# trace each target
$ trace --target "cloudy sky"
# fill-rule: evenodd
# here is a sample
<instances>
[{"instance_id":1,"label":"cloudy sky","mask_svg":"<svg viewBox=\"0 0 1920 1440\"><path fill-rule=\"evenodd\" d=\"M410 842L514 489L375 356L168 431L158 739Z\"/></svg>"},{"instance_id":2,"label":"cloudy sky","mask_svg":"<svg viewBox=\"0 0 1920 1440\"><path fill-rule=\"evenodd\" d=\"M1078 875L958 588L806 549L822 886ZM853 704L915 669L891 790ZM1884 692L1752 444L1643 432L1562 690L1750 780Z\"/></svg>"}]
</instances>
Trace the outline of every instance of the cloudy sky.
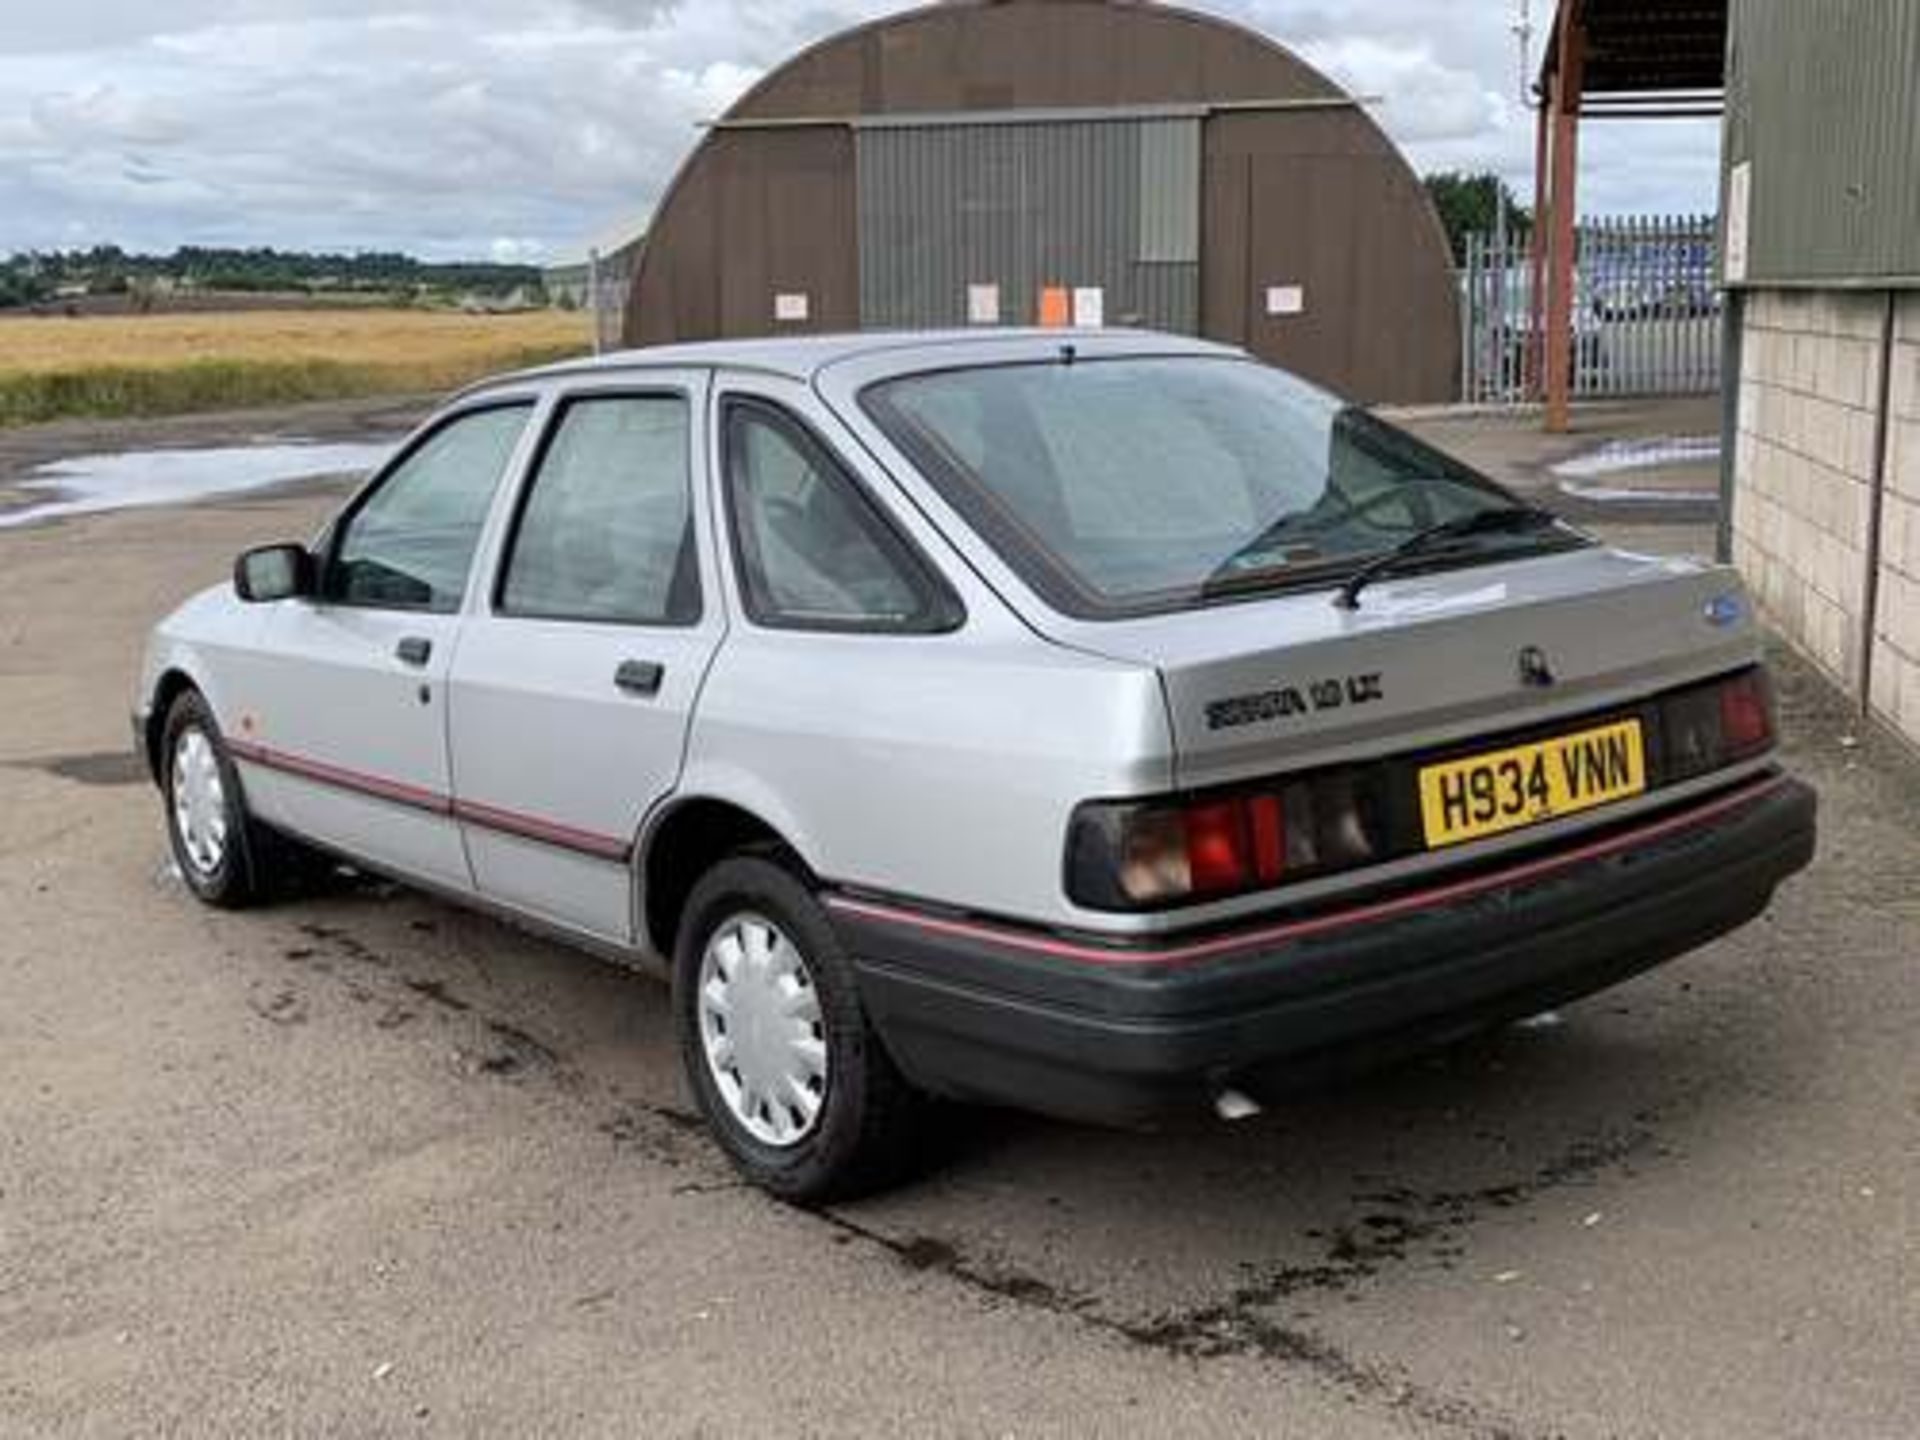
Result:
<instances>
[{"instance_id":1,"label":"cloudy sky","mask_svg":"<svg viewBox=\"0 0 1920 1440\"><path fill-rule=\"evenodd\" d=\"M166 250L183 243L345 249L398 248L433 257L553 258L646 215L697 136L696 122L718 115L747 85L802 44L862 19L909 7L900 0L234 0L4 0L0 5L0 252L102 243ZM1188 0L1191 5L1251 24L1290 46L1358 93L1383 97L1376 114L1421 170L1496 168L1530 188L1532 122L1520 104L1515 0ZM1601 212L1706 210L1713 206L1717 130L1708 122L1589 126L1583 176L1585 208ZM1532 0L1540 24L1552 0Z\"/></svg>"}]
</instances>

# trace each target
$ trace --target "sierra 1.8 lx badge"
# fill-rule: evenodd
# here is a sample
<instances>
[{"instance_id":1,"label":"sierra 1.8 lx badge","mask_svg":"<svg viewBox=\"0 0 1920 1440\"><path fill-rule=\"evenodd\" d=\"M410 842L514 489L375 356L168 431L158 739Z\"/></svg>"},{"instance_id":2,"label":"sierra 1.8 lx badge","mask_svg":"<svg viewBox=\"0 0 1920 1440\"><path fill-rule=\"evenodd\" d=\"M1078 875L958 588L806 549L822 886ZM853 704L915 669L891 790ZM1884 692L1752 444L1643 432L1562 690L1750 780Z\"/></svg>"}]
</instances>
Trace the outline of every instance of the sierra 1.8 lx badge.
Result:
<instances>
[{"instance_id":1,"label":"sierra 1.8 lx badge","mask_svg":"<svg viewBox=\"0 0 1920 1440\"><path fill-rule=\"evenodd\" d=\"M1206 707L1207 727L1215 732L1379 702L1385 698L1383 676L1375 673L1318 681L1303 687L1287 685L1262 693L1213 702Z\"/></svg>"}]
</instances>

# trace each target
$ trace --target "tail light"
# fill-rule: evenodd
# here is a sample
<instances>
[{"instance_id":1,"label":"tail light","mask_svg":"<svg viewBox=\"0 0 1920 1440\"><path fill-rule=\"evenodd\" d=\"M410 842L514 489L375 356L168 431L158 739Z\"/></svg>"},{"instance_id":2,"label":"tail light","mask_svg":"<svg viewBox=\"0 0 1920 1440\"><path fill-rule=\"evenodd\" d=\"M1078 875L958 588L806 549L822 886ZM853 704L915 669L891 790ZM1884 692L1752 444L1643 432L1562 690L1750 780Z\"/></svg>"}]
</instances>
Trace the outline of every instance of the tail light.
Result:
<instances>
[{"instance_id":1,"label":"tail light","mask_svg":"<svg viewBox=\"0 0 1920 1440\"><path fill-rule=\"evenodd\" d=\"M1190 901L1223 898L1386 858L1376 798L1357 776L1342 772L1323 777L1165 801L1084 805L1074 816L1068 843L1066 886L1075 903L1099 910L1151 910Z\"/></svg>"},{"instance_id":2,"label":"tail light","mask_svg":"<svg viewBox=\"0 0 1920 1440\"><path fill-rule=\"evenodd\" d=\"M1665 744L1660 777L1666 784L1694 778L1766 753L1775 743L1774 705L1766 670L1757 667L1718 682L1672 695L1660 704L1660 719Z\"/></svg>"},{"instance_id":3,"label":"tail light","mask_svg":"<svg viewBox=\"0 0 1920 1440\"><path fill-rule=\"evenodd\" d=\"M1721 723L1725 763L1735 763L1765 752L1773 746L1775 737L1774 708L1770 682L1765 669L1755 668L1724 683L1719 692Z\"/></svg>"}]
</instances>

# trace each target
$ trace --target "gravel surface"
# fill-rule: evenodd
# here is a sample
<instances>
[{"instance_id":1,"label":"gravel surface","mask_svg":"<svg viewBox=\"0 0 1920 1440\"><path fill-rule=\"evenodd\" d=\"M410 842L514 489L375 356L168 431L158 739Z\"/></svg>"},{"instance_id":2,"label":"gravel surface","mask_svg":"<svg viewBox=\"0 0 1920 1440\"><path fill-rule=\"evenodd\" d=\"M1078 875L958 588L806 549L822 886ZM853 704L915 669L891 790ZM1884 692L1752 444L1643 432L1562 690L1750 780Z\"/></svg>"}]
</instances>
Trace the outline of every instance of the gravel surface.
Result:
<instances>
[{"instance_id":1,"label":"gravel surface","mask_svg":"<svg viewBox=\"0 0 1920 1440\"><path fill-rule=\"evenodd\" d=\"M128 690L143 630L172 602L220 578L243 545L312 533L332 497L309 490L169 511L134 512L0 534L0 1391L0 1435L697 1435L1900 1436L1920 1434L1920 826L1920 770L1894 742L1861 734L1821 681L1782 657L1791 760L1824 791L1821 861L1742 934L1559 1016L1225 1127L1114 1135L986 1112L950 1116L943 1164L916 1189L824 1214L787 1210L737 1186L685 1107L663 992L647 981L409 892L371 883L242 917L200 910L168 874L157 798L125 751ZM99 426L83 437L8 436L3 457L105 449Z\"/></svg>"}]
</instances>

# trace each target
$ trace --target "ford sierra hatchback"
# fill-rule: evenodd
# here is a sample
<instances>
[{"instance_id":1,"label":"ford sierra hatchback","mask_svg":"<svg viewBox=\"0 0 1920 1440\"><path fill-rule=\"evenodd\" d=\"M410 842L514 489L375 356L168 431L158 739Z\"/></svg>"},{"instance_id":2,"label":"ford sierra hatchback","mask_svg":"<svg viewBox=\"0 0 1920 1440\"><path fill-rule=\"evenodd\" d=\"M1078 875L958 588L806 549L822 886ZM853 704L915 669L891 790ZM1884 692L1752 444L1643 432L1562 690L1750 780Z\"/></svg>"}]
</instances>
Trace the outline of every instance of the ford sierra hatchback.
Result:
<instances>
[{"instance_id":1,"label":"ford sierra hatchback","mask_svg":"<svg viewBox=\"0 0 1920 1440\"><path fill-rule=\"evenodd\" d=\"M252 903L321 854L500 912L670 978L686 1075L718 1143L751 1181L796 1201L847 1195L901 1175L940 1096L1120 1124L1205 1106L1243 1112L1279 1084L1522 1018L1613 984L1742 926L1812 857L1816 802L1777 760L1774 711L1749 602L1728 569L1612 550L1376 417L1229 348L1141 333L991 332L732 343L638 352L503 378L457 397L312 540L247 553L229 584L188 602L152 636L135 717L186 883L211 905Z\"/></svg>"}]
</instances>

